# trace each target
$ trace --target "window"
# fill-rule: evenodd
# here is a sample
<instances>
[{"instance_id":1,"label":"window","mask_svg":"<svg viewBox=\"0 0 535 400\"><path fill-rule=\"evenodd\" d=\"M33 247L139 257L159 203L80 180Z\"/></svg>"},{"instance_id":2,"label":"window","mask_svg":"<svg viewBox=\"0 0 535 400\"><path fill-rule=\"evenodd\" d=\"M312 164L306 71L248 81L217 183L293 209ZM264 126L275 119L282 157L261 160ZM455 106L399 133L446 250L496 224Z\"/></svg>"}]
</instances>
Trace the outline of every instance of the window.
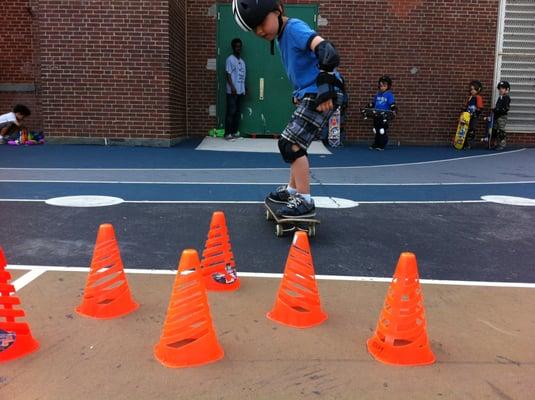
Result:
<instances>
[{"instance_id":1,"label":"window","mask_svg":"<svg viewBox=\"0 0 535 400\"><path fill-rule=\"evenodd\" d=\"M497 63L494 86L501 80L507 80L511 85L511 107L506 131L535 133L535 0L501 0L497 44ZM493 104L495 104L498 91L494 88Z\"/></svg>"}]
</instances>

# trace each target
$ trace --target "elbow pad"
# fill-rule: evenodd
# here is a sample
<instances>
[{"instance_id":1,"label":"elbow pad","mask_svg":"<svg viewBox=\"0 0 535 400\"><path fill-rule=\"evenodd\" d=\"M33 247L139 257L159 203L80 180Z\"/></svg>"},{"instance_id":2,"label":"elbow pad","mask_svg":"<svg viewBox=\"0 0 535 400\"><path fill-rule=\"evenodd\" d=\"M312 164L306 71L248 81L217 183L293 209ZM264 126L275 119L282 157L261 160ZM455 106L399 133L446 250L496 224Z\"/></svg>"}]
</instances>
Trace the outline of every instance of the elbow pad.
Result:
<instances>
[{"instance_id":1,"label":"elbow pad","mask_svg":"<svg viewBox=\"0 0 535 400\"><path fill-rule=\"evenodd\" d=\"M320 70L328 72L332 72L340 63L340 59L336 49L332 43L326 40L324 40L317 45L314 51L316 56L318 60Z\"/></svg>"}]
</instances>

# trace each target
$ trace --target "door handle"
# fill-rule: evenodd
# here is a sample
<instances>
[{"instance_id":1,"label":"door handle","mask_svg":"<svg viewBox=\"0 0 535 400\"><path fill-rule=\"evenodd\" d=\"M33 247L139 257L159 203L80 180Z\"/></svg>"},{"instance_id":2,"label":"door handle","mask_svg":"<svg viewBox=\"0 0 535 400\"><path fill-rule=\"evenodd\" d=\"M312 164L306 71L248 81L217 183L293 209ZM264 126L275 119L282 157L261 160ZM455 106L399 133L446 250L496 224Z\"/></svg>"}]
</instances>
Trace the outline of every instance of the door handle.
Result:
<instances>
[{"instance_id":1,"label":"door handle","mask_svg":"<svg viewBox=\"0 0 535 400\"><path fill-rule=\"evenodd\" d=\"M264 78L260 78L259 81L259 100L264 100Z\"/></svg>"}]
</instances>

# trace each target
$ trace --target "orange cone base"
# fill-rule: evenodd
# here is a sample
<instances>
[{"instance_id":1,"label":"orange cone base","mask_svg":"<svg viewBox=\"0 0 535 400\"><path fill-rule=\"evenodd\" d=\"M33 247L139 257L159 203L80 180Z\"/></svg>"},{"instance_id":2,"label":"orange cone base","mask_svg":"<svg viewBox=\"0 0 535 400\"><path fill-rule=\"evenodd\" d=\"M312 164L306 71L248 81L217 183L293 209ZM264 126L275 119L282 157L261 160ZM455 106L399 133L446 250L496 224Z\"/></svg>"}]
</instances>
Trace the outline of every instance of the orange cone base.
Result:
<instances>
[{"instance_id":1,"label":"orange cone base","mask_svg":"<svg viewBox=\"0 0 535 400\"><path fill-rule=\"evenodd\" d=\"M209 276L204 276L204 279L203 279L206 289L212 291L234 291L239 289L241 284L239 278L237 279L233 282L229 284L226 284L220 283L214 280L211 275L207 275Z\"/></svg>"},{"instance_id":2,"label":"orange cone base","mask_svg":"<svg viewBox=\"0 0 535 400\"><path fill-rule=\"evenodd\" d=\"M328 315L320 309L313 312L305 311L307 310L300 311L293 308L278 300L277 300L273 309L266 315L268 319L290 327L299 328L309 328L320 324L328 319Z\"/></svg>"},{"instance_id":3,"label":"orange cone base","mask_svg":"<svg viewBox=\"0 0 535 400\"><path fill-rule=\"evenodd\" d=\"M110 303L99 304L94 300L88 300L84 299L83 304L76 308L77 313L83 316L98 319L112 319L126 315L138 309L139 308L139 304L132 300L129 289Z\"/></svg>"},{"instance_id":4,"label":"orange cone base","mask_svg":"<svg viewBox=\"0 0 535 400\"><path fill-rule=\"evenodd\" d=\"M23 357L38 350L40 346L38 342L31 335L22 335L18 334L15 342L8 348L0 353L0 362L10 361L19 358Z\"/></svg>"},{"instance_id":5,"label":"orange cone base","mask_svg":"<svg viewBox=\"0 0 535 400\"><path fill-rule=\"evenodd\" d=\"M426 337L422 340L418 340L409 344L401 346L394 346L386 344L375 335L367 341L367 347L369 352L376 360L386 364L392 365L413 366L433 364L436 360L436 359L430 348Z\"/></svg>"},{"instance_id":6,"label":"orange cone base","mask_svg":"<svg viewBox=\"0 0 535 400\"><path fill-rule=\"evenodd\" d=\"M154 354L160 363L167 367L174 368L184 368L204 365L218 361L224 357L224 352L217 340L214 331L186 345L177 348L160 342L154 348Z\"/></svg>"}]
</instances>

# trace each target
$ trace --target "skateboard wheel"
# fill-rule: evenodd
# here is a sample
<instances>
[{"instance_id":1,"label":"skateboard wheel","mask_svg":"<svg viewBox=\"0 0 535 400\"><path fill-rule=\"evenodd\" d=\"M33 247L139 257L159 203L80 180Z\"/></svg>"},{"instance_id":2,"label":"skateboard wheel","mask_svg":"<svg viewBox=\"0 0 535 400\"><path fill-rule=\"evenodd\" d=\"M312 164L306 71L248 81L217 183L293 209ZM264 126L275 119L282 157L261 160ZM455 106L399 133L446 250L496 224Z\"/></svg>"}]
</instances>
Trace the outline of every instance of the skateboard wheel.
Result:
<instances>
[{"instance_id":1,"label":"skateboard wheel","mask_svg":"<svg viewBox=\"0 0 535 400\"><path fill-rule=\"evenodd\" d=\"M316 226L317 225L313 224L309 226L308 231L308 236L311 237L315 237L316 233Z\"/></svg>"},{"instance_id":2,"label":"skateboard wheel","mask_svg":"<svg viewBox=\"0 0 535 400\"><path fill-rule=\"evenodd\" d=\"M265 216L266 220L268 220L269 221L274 219L270 212L267 210L265 210Z\"/></svg>"},{"instance_id":3,"label":"skateboard wheel","mask_svg":"<svg viewBox=\"0 0 535 400\"><path fill-rule=\"evenodd\" d=\"M282 225L280 224L276 224L276 236L279 237L283 236L284 234L284 230Z\"/></svg>"}]
</instances>

